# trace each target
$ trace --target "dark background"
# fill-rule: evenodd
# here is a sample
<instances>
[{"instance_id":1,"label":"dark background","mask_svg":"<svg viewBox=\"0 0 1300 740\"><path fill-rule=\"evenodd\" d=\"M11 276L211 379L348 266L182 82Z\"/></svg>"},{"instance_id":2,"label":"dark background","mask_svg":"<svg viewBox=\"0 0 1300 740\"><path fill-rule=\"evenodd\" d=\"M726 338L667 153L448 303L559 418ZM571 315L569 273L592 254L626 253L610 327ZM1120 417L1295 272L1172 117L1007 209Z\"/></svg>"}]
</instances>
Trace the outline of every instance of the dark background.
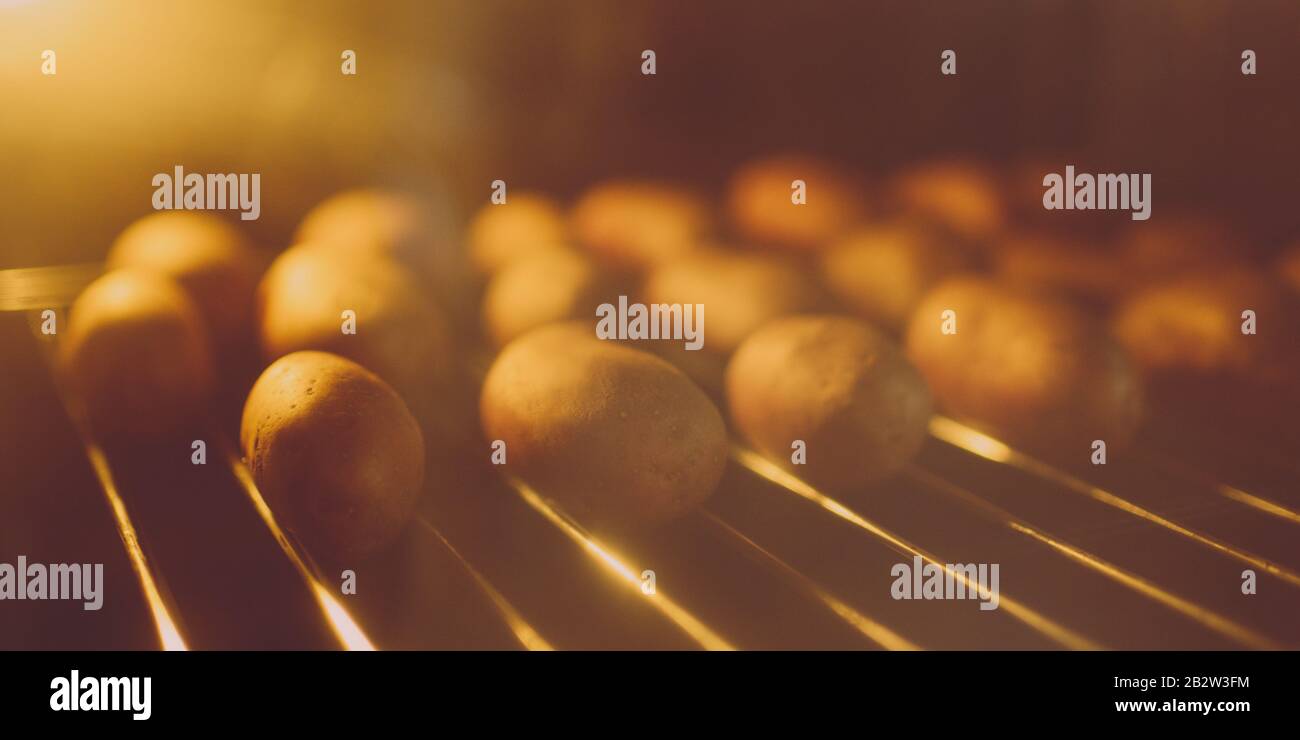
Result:
<instances>
[{"instance_id":1,"label":"dark background","mask_svg":"<svg viewBox=\"0 0 1300 740\"><path fill-rule=\"evenodd\" d=\"M70 2L58 0L0 0L0 172L0 268L99 258L117 230L150 209L151 176L180 164L192 172L262 172L263 218L247 226L269 247L281 248L304 211L332 191L355 184L399 184L438 193L463 214L483 201L494 178L570 196L595 179L616 174L662 175L717 188L734 165L755 154L793 148L839 159L875 174L933 155L970 154L1000 165L1045 156L1056 172L1072 162L1095 172L1153 172L1155 217L1187 209L1221 213L1265 249L1296 236L1300 113L1300 3L1284 1L1059 2L772 2L648 0L506 0L426 2ZM339 54L347 47L358 52L358 76L341 76ZM58 52L58 76L40 75L40 53L47 47ZM658 76L640 75L640 53L649 47L658 53ZM957 51L958 76L939 75L940 51ZM1242 49L1257 51L1259 75L1240 75Z\"/></svg>"}]
</instances>

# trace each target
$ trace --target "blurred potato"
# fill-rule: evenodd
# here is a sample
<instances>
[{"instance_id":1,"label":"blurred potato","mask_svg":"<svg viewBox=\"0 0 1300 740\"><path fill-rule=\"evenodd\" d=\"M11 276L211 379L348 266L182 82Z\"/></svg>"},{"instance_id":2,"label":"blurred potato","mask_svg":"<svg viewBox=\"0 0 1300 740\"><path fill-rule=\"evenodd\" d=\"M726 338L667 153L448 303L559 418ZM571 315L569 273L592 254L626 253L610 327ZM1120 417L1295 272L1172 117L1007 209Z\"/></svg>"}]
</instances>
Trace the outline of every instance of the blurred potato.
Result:
<instances>
[{"instance_id":1,"label":"blurred potato","mask_svg":"<svg viewBox=\"0 0 1300 740\"><path fill-rule=\"evenodd\" d=\"M187 292L198 308L211 334L216 350L223 351L244 346L253 335L254 295L259 278L266 265L266 257L251 246L235 226L207 213L188 211L159 211L133 222L115 239L106 259L106 269L133 268L156 272L175 281Z\"/></svg>"},{"instance_id":2,"label":"blurred potato","mask_svg":"<svg viewBox=\"0 0 1300 740\"><path fill-rule=\"evenodd\" d=\"M488 439L506 442L506 471L529 483L542 495L555 499L580 521L596 530L625 530L652 527L682 516L708 498L717 486L727 461L728 443L723 419L714 404L682 372L658 357L614 341L599 341L588 323L578 322L543 326L513 341L499 354L484 382L480 405L483 429Z\"/></svg>"},{"instance_id":3,"label":"blurred potato","mask_svg":"<svg viewBox=\"0 0 1300 740\"><path fill-rule=\"evenodd\" d=\"M842 489L866 486L890 476L906 465L921 450L931 412L931 397L920 375L888 337L866 323L844 317L803 315L775 319L748 337L733 356L726 370L726 393L730 416L740 434L762 455L815 485ZM805 461L798 465L792 460L796 440L804 444Z\"/></svg>"},{"instance_id":4,"label":"blurred potato","mask_svg":"<svg viewBox=\"0 0 1300 740\"><path fill-rule=\"evenodd\" d=\"M868 212L869 196L865 184L853 174L829 162L802 155L779 155L753 161L738 169L727 187L727 207L731 223L742 238L759 244L788 246L799 248L818 248L864 220ZM804 184L804 203L795 203L792 199L796 179Z\"/></svg>"},{"instance_id":5,"label":"blurred potato","mask_svg":"<svg viewBox=\"0 0 1300 740\"><path fill-rule=\"evenodd\" d=\"M1297 330L1297 301L1280 283L1259 269L1233 268L1175 275L1147 286L1131 295L1117 310L1113 319L1114 332L1144 370L1150 373L1250 377L1265 382L1294 383L1300 334ZM1248 335L1242 332L1245 310L1255 311L1257 334Z\"/></svg>"},{"instance_id":6,"label":"blurred potato","mask_svg":"<svg viewBox=\"0 0 1300 740\"><path fill-rule=\"evenodd\" d=\"M975 264L974 257L951 235L939 228L908 220L896 221L860 228L837 240L818 257L821 280L840 303L873 322L894 332L901 331L919 300L929 288L948 275L967 270Z\"/></svg>"},{"instance_id":7,"label":"blurred potato","mask_svg":"<svg viewBox=\"0 0 1300 740\"><path fill-rule=\"evenodd\" d=\"M415 274L428 299L435 301L459 325L473 322L478 285L464 250L457 245L455 224L444 206L403 192L375 189L355 189L342 192L320 203L304 217L296 233L294 243L341 253L348 257L385 258L405 266Z\"/></svg>"},{"instance_id":8,"label":"blurred potato","mask_svg":"<svg viewBox=\"0 0 1300 740\"><path fill-rule=\"evenodd\" d=\"M107 273L88 285L71 306L68 324L60 342L58 360L60 374L76 398L84 405L92 431L103 440L144 440L162 437L202 420L214 390L215 376L209 336L196 305L178 284L154 271L123 269Z\"/></svg>"},{"instance_id":9,"label":"blurred potato","mask_svg":"<svg viewBox=\"0 0 1300 740\"><path fill-rule=\"evenodd\" d=\"M1129 442L1140 425L1143 395L1136 368L1121 347L1105 332L1106 328L1072 306L1023 289L976 277L960 276L946 280L923 297L905 334L907 353L927 381L939 407L947 413L1023 446L1073 456L1087 455L1093 440L1102 440L1113 449ZM945 320L955 320L955 333L943 333Z\"/></svg>"},{"instance_id":10,"label":"blurred potato","mask_svg":"<svg viewBox=\"0 0 1300 740\"><path fill-rule=\"evenodd\" d=\"M571 234L576 241L591 252L603 265L620 270L641 270L680 256L696 247L712 230L712 219L707 201L689 190L662 183L636 180L612 180L595 185L584 193L575 204L570 215Z\"/></svg>"},{"instance_id":11,"label":"blurred potato","mask_svg":"<svg viewBox=\"0 0 1300 740\"><path fill-rule=\"evenodd\" d=\"M549 197L538 193L523 192L509 194L505 203L483 205L471 220L468 230L468 246L473 267L481 274L490 275L539 250L568 245L567 225L560 205Z\"/></svg>"},{"instance_id":12,"label":"blurred potato","mask_svg":"<svg viewBox=\"0 0 1300 740\"><path fill-rule=\"evenodd\" d=\"M795 263L781 256L765 253L732 251L716 248L708 248L678 260L660 266L647 275L643 288L643 297L648 304L704 304L704 351L727 357L751 332L780 315L818 310L826 305L818 285Z\"/></svg>"},{"instance_id":13,"label":"blurred potato","mask_svg":"<svg viewBox=\"0 0 1300 740\"><path fill-rule=\"evenodd\" d=\"M596 307L602 303L616 301L619 294L614 282L586 255L563 248L548 247L517 258L497 272L488 285L483 302L483 323L491 339L499 347L532 329L545 324L572 319L586 319L595 327Z\"/></svg>"},{"instance_id":14,"label":"blurred potato","mask_svg":"<svg viewBox=\"0 0 1300 740\"><path fill-rule=\"evenodd\" d=\"M397 393L373 373L348 359L324 352L305 351L288 354L272 363L255 382L244 405L240 429L241 448L255 482L281 525L305 544L315 557L334 563L352 563L390 544L412 517L424 478L424 444L418 424Z\"/></svg>"},{"instance_id":15,"label":"blurred potato","mask_svg":"<svg viewBox=\"0 0 1300 740\"><path fill-rule=\"evenodd\" d=\"M1006 224L1007 216L1002 187L996 175L975 162L955 160L927 162L910 167L899 174L893 184L893 195L903 212L935 219L963 237L974 240L988 240L1002 230Z\"/></svg>"},{"instance_id":16,"label":"blurred potato","mask_svg":"<svg viewBox=\"0 0 1300 740\"><path fill-rule=\"evenodd\" d=\"M447 394L456 386L455 348L444 316L409 272L389 260L345 255L302 245L286 250L271 264L258 290L258 324L261 347L268 361L301 350L317 350L334 353L359 363L392 385L423 424L437 423ZM355 312L355 334L344 333L344 311Z\"/></svg>"}]
</instances>

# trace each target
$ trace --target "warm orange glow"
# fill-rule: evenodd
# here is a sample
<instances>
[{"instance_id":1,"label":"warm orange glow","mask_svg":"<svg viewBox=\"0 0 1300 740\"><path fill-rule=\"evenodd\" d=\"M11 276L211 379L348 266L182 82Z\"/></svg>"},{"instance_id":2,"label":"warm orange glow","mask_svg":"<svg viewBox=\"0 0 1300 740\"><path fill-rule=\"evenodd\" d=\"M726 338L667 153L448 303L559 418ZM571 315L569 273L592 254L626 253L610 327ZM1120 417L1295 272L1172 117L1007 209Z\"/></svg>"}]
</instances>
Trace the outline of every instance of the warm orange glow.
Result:
<instances>
[{"instance_id":1,"label":"warm orange glow","mask_svg":"<svg viewBox=\"0 0 1300 740\"><path fill-rule=\"evenodd\" d=\"M912 465L908 472L911 477L925 485L954 497L1016 532L1028 536L1076 562L1168 607L1202 625L1246 646L1257 648L1274 649L1278 646L1267 638L1213 611L1182 598L1140 577L1042 531L1015 517L1005 510L952 483Z\"/></svg>"},{"instance_id":2,"label":"warm orange glow","mask_svg":"<svg viewBox=\"0 0 1300 740\"><path fill-rule=\"evenodd\" d=\"M361 628L342 605L322 583L290 540L280 527L247 468L223 439L219 444L235 476L256 510L284 552L311 590L337 639L346 650L371 651L375 648Z\"/></svg>"},{"instance_id":3,"label":"warm orange glow","mask_svg":"<svg viewBox=\"0 0 1300 740\"><path fill-rule=\"evenodd\" d=\"M726 535L735 538L762 556L763 560L813 598L819 601L844 621L871 641L889 650L920 650L920 647L876 621L861 613L826 590L788 564L712 513L704 512L702 516Z\"/></svg>"},{"instance_id":4,"label":"warm orange glow","mask_svg":"<svg viewBox=\"0 0 1300 740\"><path fill-rule=\"evenodd\" d=\"M882 528L756 453L738 446L732 446L732 457L742 467L817 505L841 519L879 538L895 549L912 556L917 556L941 569L954 578L961 580L968 589L975 590L978 585L964 573L951 568L936 557ZM1103 648L1099 644L1069 629L1002 593L999 606L1012 616L1041 634L1067 648L1093 650Z\"/></svg>"},{"instance_id":5,"label":"warm orange glow","mask_svg":"<svg viewBox=\"0 0 1300 740\"><path fill-rule=\"evenodd\" d=\"M183 651L188 649L157 585L124 503L118 491L106 459L101 449L93 443L87 442L86 447L89 459L96 475L100 482L111 509L118 532L125 547L128 558L140 583L145 600L153 617L163 650Z\"/></svg>"},{"instance_id":6,"label":"warm orange glow","mask_svg":"<svg viewBox=\"0 0 1300 740\"><path fill-rule=\"evenodd\" d=\"M1072 492L1083 495L1185 537L1279 578L1294 586L1300 586L1300 575L1285 567L1226 543L1211 536L1188 528L1101 488L1090 484L1033 457L1015 450L996 440L950 419L936 416L931 422L930 431L935 437L967 451L993 461L1008 464L1019 469L1055 483ZM989 443L983 440L988 440L1005 450L1005 454L997 457L988 455Z\"/></svg>"},{"instance_id":7,"label":"warm orange glow","mask_svg":"<svg viewBox=\"0 0 1300 740\"><path fill-rule=\"evenodd\" d=\"M592 537L579 525L554 505L543 498L533 489L521 481L512 478L508 481L524 501L572 540L579 545L598 563L640 592L642 583L637 571L625 564L622 559ZM671 599L660 589L648 597L647 601L702 647L709 650L735 650L732 645Z\"/></svg>"},{"instance_id":8,"label":"warm orange glow","mask_svg":"<svg viewBox=\"0 0 1300 740\"><path fill-rule=\"evenodd\" d=\"M425 519L419 519L420 524L434 535L457 560L475 581L478 586L492 602L505 622L525 649L532 651L553 651L554 649L524 618L513 605L474 568L432 523Z\"/></svg>"}]
</instances>

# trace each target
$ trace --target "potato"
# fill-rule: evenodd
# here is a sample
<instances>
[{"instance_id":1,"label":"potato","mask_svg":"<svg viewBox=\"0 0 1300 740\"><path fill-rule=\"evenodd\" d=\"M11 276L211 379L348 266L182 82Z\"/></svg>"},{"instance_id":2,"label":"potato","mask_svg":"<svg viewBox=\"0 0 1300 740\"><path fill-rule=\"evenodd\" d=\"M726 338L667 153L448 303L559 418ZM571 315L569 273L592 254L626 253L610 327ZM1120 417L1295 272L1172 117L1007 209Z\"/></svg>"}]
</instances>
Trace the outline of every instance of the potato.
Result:
<instances>
[{"instance_id":1,"label":"potato","mask_svg":"<svg viewBox=\"0 0 1300 740\"><path fill-rule=\"evenodd\" d=\"M878 330L862 322L845 317L820 315L789 316L770 322L749 337L735 353L726 369L726 392L730 416L737 430L759 452L812 484L838 489L867 486L896 472L917 454L924 440L931 411L931 398L920 376L893 342ZM795 465L792 460L795 440L803 441L806 463Z\"/></svg>"},{"instance_id":2,"label":"potato","mask_svg":"<svg viewBox=\"0 0 1300 740\"><path fill-rule=\"evenodd\" d=\"M285 355L270 365L255 382L244 406L240 430L241 447L252 476L279 523L307 546L315 557L346 563L375 552L393 541L412 517L424 477L424 445L419 426L397 393L376 375L346 358L324 352L306 351Z\"/></svg>"},{"instance_id":3,"label":"potato","mask_svg":"<svg viewBox=\"0 0 1300 740\"><path fill-rule=\"evenodd\" d=\"M180 286L155 272L140 270L114 270L93 281L73 303L59 350L59 371L75 397L84 404L92 431L100 438L150 439L165 436L201 419L212 394L215 381L210 341L197 307Z\"/></svg>"},{"instance_id":4,"label":"potato","mask_svg":"<svg viewBox=\"0 0 1300 740\"><path fill-rule=\"evenodd\" d=\"M536 250L566 245L568 241L567 228L563 213L557 203L544 195L525 192L510 194L505 203L483 205L473 218L468 229L468 246L472 263L481 274L490 275L529 255Z\"/></svg>"},{"instance_id":5,"label":"potato","mask_svg":"<svg viewBox=\"0 0 1300 740\"><path fill-rule=\"evenodd\" d=\"M387 258L403 265L415 273L421 284L431 286L433 290L428 298L439 304L445 313L456 322L472 322L478 287L466 255L456 242L456 227L451 217L434 202L429 202L407 193L375 189L357 189L343 192L322 202L305 216L297 231L294 243L365 258Z\"/></svg>"},{"instance_id":6,"label":"potato","mask_svg":"<svg viewBox=\"0 0 1300 740\"><path fill-rule=\"evenodd\" d=\"M1265 380L1284 381L1293 370L1295 349L1300 343L1296 302L1281 284L1259 270L1243 268L1214 270L1173 276L1136 291L1117 311L1113 321L1114 332L1144 370L1150 373L1185 373L1193 375L1222 375L1253 376ZM1256 335L1242 334L1243 311L1250 309L1256 313Z\"/></svg>"},{"instance_id":7,"label":"potato","mask_svg":"<svg viewBox=\"0 0 1300 740\"><path fill-rule=\"evenodd\" d=\"M153 271L178 282L188 293L199 309L218 350L242 347L253 335L253 308L256 285L265 264L265 257L250 245L235 227L209 214L183 211L161 211L136 220L116 238L107 257L107 269L135 268Z\"/></svg>"},{"instance_id":8,"label":"potato","mask_svg":"<svg viewBox=\"0 0 1300 740\"><path fill-rule=\"evenodd\" d=\"M976 240L986 240L1002 229L1007 219L1002 187L997 177L975 162L955 160L929 162L909 169L899 174L894 183L893 194L903 211L934 218L965 238Z\"/></svg>"},{"instance_id":9,"label":"potato","mask_svg":"<svg viewBox=\"0 0 1300 740\"><path fill-rule=\"evenodd\" d=\"M594 324L597 306L602 303L616 301L619 294L612 281L588 256L562 248L550 247L528 256L523 256L496 274L489 283L483 302L483 321L488 334L498 347L536 327L549 323L572 319L587 319Z\"/></svg>"},{"instance_id":10,"label":"potato","mask_svg":"<svg viewBox=\"0 0 1300 740\"><path fill-rule=\"evenodd\" d=\"M666 184L632 180L613 180L596 185L583 194L572 210L570 224L574 238L604 264L617 270L639 270L678 256L694 248L709 232L712 226L707 203L695 193Z\"/></svg>"},{"instance_id":11,"label":"potato","mask_svg":"<svg viewBox=\"0 0 1300 740\"><path fill-rule=\"evenodd\" d=\"M863 221L866 215L869 197L864 184L852 174L828 162L801 155L780 155L755 161L740 168L733 176L728 187L727 206L732 224L742 236L759 244L783 245L798 248L817 248ZM795 180L803 181L805 188L805 201L798 204L792 201Z\"/></svg>"},{"instance_id":12,"label":"potato","mask_svg":"<svg viewBox=\"0 0 1300 740\"><path fill-rule=\"evenodd\" d=\"M1103 440L1113 449L1130 441L1140 422L1143 395L1136 371L1127 354L1106 333L1104 327L1073 307L1024 290L983 279L963 276L944 281L924 297L910 322L906 336L906 351L927 381L938 405L946 412L1027 447L1073 455L1089 450L1093 440ZM946 311L954 312L956 334L942 332Z\"/></svg>"},{"instance_id":13,"label":"potato","mask_svg":"<svg viewBox=\"0 0 1300 740\"><path fill-rule=\"evenodd\" d=\"M938 228L907 220L893 222L859 229L834 242L819 258L819 268L822 281L842 304L879 325L896 332L901 331L915 306L925 292L942 278L972 266L973 258L953 236Z\"/></svg>"},{"instance_id":14,"label":"potato","mask_svg":"<svg viewBox=\"0 0 1300 740\"><path fill-rule=\"evenodd\" d=\"M722 416L701 390L681 372L662 359L617 342L597 340L590 322L546 325L515 340L504 349L489 370L479 404L483 428L488 440L504 440L507 452L506 470L562 504L577 519L598 530L624 530L654 526L681 516L707 499L717 486L727 460L728 444Z\"/></svg>"},{"instance_id":15,"label":"potato","mask_svg":"<svg viewBox=\"0 0 1300 740\"><path fill-rule=\"evenodd\" d=\"M824 306L824 300L817 285L794 263L776 255L707 249L658 267L646 277L642 295L648 304L664 303L704 304L704 350L725 357L731 353L749 334L771 319L786 314L817 310Z\"/></svg>"},{"instance_id":16,"label":"potato","mask_svg":"<svg viewBox=\"0 0 1300 740\"><path fill-rule=\"evenodd\" d=\"M265 275L258 290L258 329L263 355L269 360L300 350L330 351L359 363L391 384L424 423L436 417L444 393L455 383L454 348L446 319L408 272L388 259L351 257L300 246L289 249L277 258ZM355 313L355 334L344 334L344 310Z\"/></svg>"}]
</instances>

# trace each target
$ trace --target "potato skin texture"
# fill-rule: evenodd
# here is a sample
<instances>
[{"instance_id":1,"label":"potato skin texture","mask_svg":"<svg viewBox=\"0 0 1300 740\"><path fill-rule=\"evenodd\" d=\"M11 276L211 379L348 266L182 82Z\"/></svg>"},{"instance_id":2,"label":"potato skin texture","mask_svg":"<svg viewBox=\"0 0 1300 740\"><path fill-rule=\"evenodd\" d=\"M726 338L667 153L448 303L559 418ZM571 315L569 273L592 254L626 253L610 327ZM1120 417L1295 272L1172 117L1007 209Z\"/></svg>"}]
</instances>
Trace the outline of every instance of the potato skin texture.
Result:
<instances>
[{"instance_id":1,"label":"potato skin texture","mask_svg":"<svg viewBox=\"0 0 1300 740\"><path fill-rule=\"evenodd\" d=\"M684 374L662 359L613 341L597 340L592 324L571 322L544 326L512 342L502 351L488 373L481 396L482 425L488 439L507 442L507 472L518 476L593 529L623 531L652 527L681 516L707 499L717 486L726 463L728 447L723 419L714 405Z\"/></svg>"},{"instance_id":2,"label":"potato skin texture","mask_svg":"<svg viewBox=\"0 0 1300 740\"><path fill-rule=\"evenodd\" d=\"M268 361L299 350L319 350L339 354L363 365L393 386L421 420L434 413L448 388L454 386L453 343L446 319L437 306L427 298L414 277L393 261L326 253L308 246L297 246L279 256L263 278L258 290L258 322L260 345ZM342 334L343 310L356 311L356 334Z\"/></svg>"},{"instance_id":3,"label":"potato skin texture","mask_svg":"<svg viewBox=\"0 0 1300 740\"><path fill-rule=\"evenodd\" d=\"M235 227L209 214L183 211L162 211L144 217L129 225L115 240L106 259L108 269L133 268L154 271L174 280L188 293L200 311L218 349L241 347L253 336L254 292L267 259L251 246Z\"/></svg>"},{"instance_id":4,"label":"potato skin texture","mask_svg":"<svg viewBox=\"0 0 1300 740\"><path fill-rule=\"evenodd\" d=\"M941 410L1026 447L1046 451L1087 450L1093 440L1102 439L1112 448L1129 442L1140 424L1143 394L1137 372L1127 353L1105 332L1105 327L1072 306L1011 286L980 278L962 276L949 279L935 288L921 301L906 334L906 352L926 379ZM941 334L942 313L947 310L956 312L956 334Z\"/></svg>"},{"instance_id":5,"label":"potato skin texture","mask_svg":"<svg viewBox=\"0 0 1300 740\"><path fill-rule=\"evenodd\" d=\"M304 542L314 555L336 563L364 557L391 543L412 517L424 476L424 444L418 424L396 392L376 375L350 360L328 353L307 351L288 354L270 365L252 387L244 407L240 432L241 447L254 479L281 525Z\"/></svg>"},{"instance_id":6,"label":"potato skin texture","mask_svg":"<svg viewBox=\"0 0 1300 740\"><path fill-rule=\"evenodd\" d=\"M864 220L867 214L869 197L866 187L858 178L828 162L807 155L787 154L758 159L743 166L733 175L728 187L727 206L731 221L739 233L755 243L802 249L818 248ZM806 202L799 204L792 203L792 184L795 179L804 181L807 188Z\"/></svg>"},{"instance_id":7,"label":"potato skin texture","mask_svg":"<svg viewBox=\"0 0 1300 740\"><path fill-rule=\"evenodd\" d=\"M870 485L897 472L921 449L931 412L931 397L919 373L884 333L861 321L841 316L803 315L773 320L749 337L734 354L726 370L726 389L730 416L739 433L761 454L813 484L839 490ZM793 441L802 439L807 447L807 463L795 466L791 459Z\"/></svg>"},{"instance_id":8,"label":"potato skin texture","mask_svg":"<svg viewBox=\"0 0 1300 740\"><path fill-rule=\"evenodd\" d=\"M93 281L72 304L67 328L59 346L59 371L71 390L84 404L92 431L100 438L121 437L131 440L156 439L177 431L201 417L212 397L215 381L210 340L197 307L178 284L154 272L139 270L114 270Z\"/></svg>"}]
</instances>

